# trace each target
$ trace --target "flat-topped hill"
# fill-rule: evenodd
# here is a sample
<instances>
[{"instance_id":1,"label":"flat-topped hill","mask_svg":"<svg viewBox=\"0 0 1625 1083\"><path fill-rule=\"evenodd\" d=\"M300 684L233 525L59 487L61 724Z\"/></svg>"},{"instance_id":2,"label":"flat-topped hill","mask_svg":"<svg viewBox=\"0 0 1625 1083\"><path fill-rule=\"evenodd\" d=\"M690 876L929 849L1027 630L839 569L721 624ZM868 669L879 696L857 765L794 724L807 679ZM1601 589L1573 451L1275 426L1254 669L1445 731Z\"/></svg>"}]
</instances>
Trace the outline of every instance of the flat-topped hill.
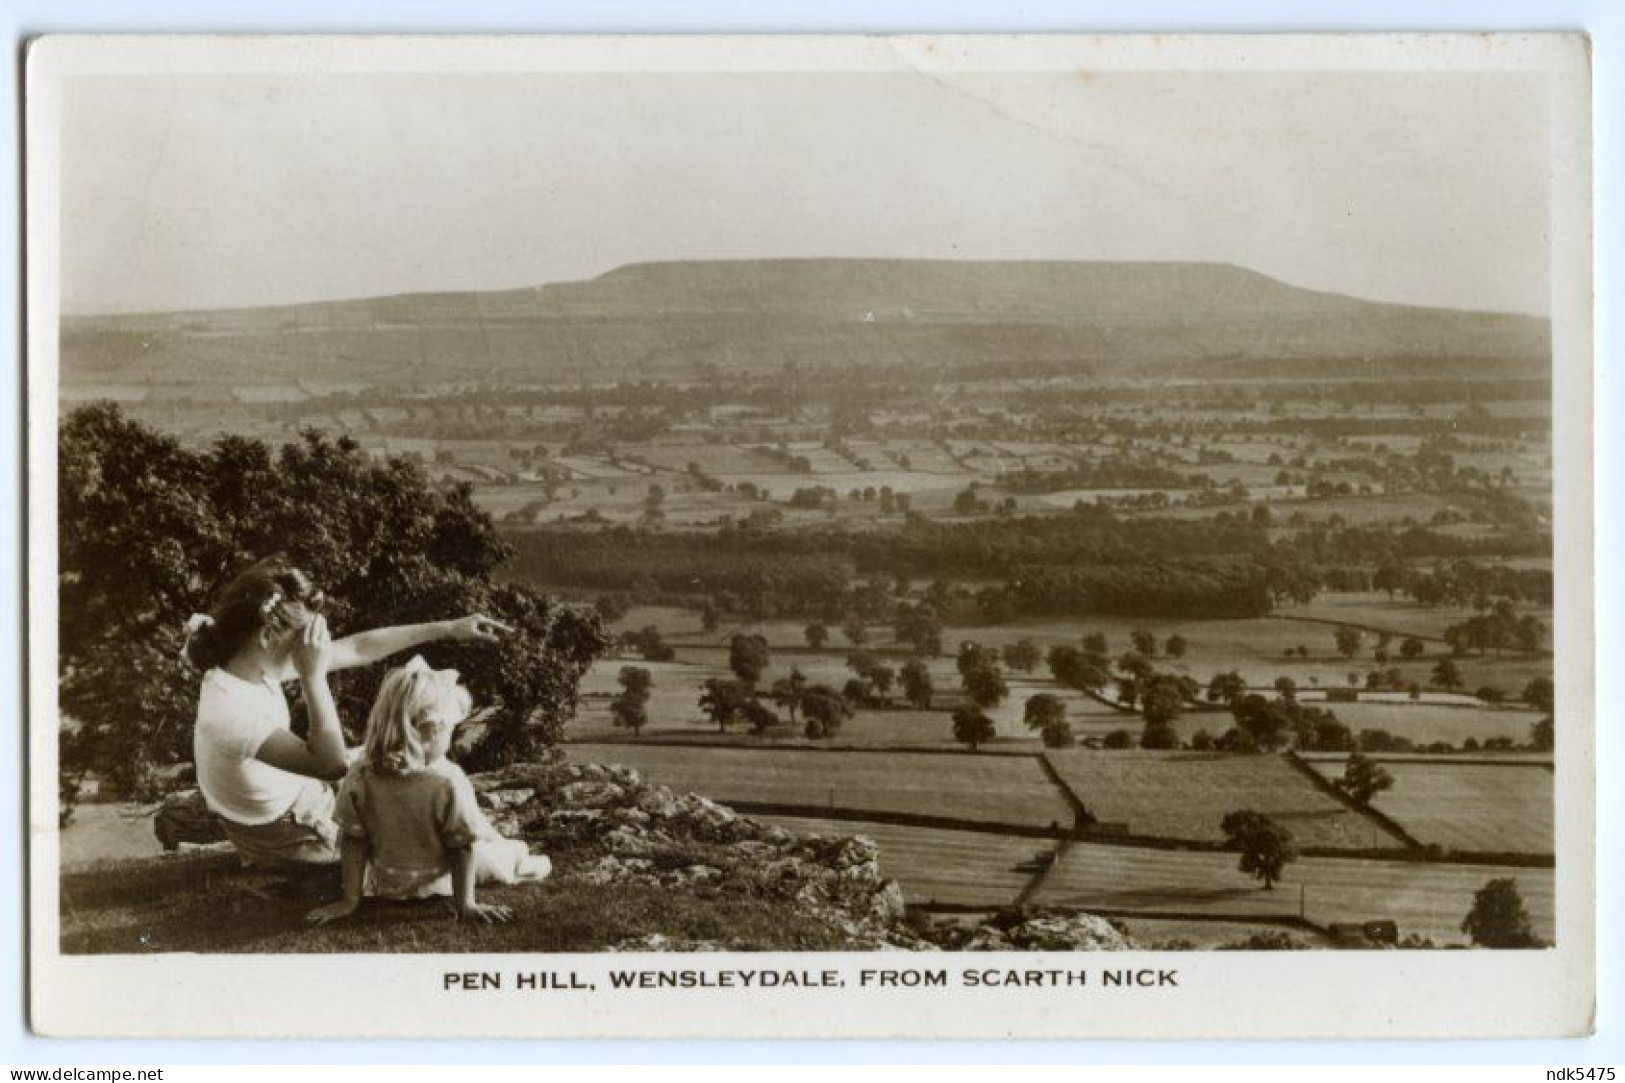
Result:
<instances>
[{"instance_id":1,"label":"flat-topped hill","mask_svg":"<svg viewBox=\"0 0 1625 1083\"><path fill-rule=\"evenodd\" d=\"M418 294L249 309L63 318L62 371L65 381L176 379L416 381L642 378L705 371L776 371L789 362L811 371L858 364L937 372L970 366L1032 363L1105 372L1254 360L1298 359L1313 365L1302 375L1349 375L1385 358L1472 360L1535 375L1549 352L1549 323L1536 317L1396 305L1301 289L1240 267L1215 263L796 259L646 263L625 266L590 280L499 291Z\"/></svg>"}]
</instances>

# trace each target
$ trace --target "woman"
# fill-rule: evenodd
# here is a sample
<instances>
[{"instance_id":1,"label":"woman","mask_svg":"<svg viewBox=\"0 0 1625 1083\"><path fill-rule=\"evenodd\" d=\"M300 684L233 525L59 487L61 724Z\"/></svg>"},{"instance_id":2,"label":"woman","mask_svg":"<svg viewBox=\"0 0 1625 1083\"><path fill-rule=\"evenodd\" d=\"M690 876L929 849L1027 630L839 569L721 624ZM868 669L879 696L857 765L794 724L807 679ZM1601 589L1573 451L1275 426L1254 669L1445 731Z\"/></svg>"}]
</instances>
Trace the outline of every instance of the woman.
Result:
<instances>
[{"instance_id":1,"label":"woman","mask_svg":"<svg viewBox=\"0 0 1625 1083\"><path fill-rule=\"evenodd\" d=\"M326 864L339 860L338 829L333 819L336 789L329 782L345 775L349 756L326 675L333 671L367 664L436 639L494 641L510 628L480 614L446 622L383 628L332 642L321 610L323 598L302 572L277 562L261 562L225 587L211 615L193 618L186 656L204 672L193 739L198 787L243 860L250 864ZM309 717L308 735L302 740L291 731L288 704L280 684L296 677L301 681Z\"/></svg>"}]
</instances>

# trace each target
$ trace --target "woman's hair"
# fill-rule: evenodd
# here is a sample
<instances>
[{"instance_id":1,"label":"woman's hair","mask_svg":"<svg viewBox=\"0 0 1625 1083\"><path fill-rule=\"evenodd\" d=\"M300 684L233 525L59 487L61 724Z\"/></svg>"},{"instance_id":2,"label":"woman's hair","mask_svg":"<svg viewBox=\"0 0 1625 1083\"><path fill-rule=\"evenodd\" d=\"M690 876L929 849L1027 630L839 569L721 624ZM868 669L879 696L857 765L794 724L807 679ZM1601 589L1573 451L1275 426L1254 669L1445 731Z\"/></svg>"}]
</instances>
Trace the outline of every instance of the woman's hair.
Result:
<instances>
[{"instance_id":1,"label":"woman's hair","mask_svg":"<svg viewBox=\"0 0 1625 1083\"><path fill-rule=\"evenodd\" d=\"M277 556L265 559L248 568L221 591L210 614L193 619L185 649L186 657L199 668L205 670L225 664L264 628L276 634L303 627L326 601L321 591L315 589L306 575Z\"/></svg>"},{"instance_id":2,"label":"woman's hair","mask_svg":"<svg viewBox=\"0 0 1625 1083\"><path fill-rule=\"evenodd\" d=\"M457 670L433 670L419 657L414 657L409 663L386 674L368 719L365 746L365 760L373 769L386 774L402 774L421 769L427 764L433 729L438 725L453 724L466 716L472 708L471 694L460 684Z\"/></svg>"}]
</instances>

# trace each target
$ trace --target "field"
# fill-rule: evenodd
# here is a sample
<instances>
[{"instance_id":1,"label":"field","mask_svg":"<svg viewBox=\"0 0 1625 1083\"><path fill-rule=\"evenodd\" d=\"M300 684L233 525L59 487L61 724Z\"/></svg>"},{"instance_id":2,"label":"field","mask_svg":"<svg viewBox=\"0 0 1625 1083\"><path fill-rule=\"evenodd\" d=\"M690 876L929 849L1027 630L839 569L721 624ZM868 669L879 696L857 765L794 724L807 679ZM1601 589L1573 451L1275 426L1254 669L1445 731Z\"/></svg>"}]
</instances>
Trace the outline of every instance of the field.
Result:
<instances>
[{"instance_id":1,"label":"field","mask_svg":"<svg viewBox=\"0 0 1625 1083\"><path fill-rule=\"evenodd\" d=\"M1418 934L1441 944L1466 942L1459 924L1472 905L1474 892L1492 878L1515 877L1538 935L1550 941L1554 934L1554 870L1318 857L1301 858L1287 867L1282 882L1271 892L1237 870L1234 854L1153 850L1078 843L1063 855L1033 902L1131 914L1202 915L1212 917L1289 916L1299 912L1301 885L1304 916L1318 924L1388 919L1397 921L1401 935Z\"/></svg>"},{"instance_id":2,"label":"field","mask_svg":"<svg viewBox=\"0 0 1625 1083\"><path fill-rule=\"evenodd\" d=\"M1101 823L1123 823L1134 836L1209 842L1221 842L1220 820L1229 812L1247 808L1266 813L1291 831L1300 848L1361 849L1404 846L1402 839L1318 789L1314 783L1282 757L1269 755L1239 756L1229 754L1074 751L1046 752L1046 757L1072 793Z\"/></svg>"},{"instance_id":3,"label":"field","mask_svg":"<svg viewBox=\"0 0 1625 1083\"><path fill-rule=\"evenodd\" d=\"M1394 762L1381 760L1394 779L1394 787L1378 794L1372 804L1425 844L1435 844L1460 852L1552 854L1555 840L1552 772L1543 765L1520 763L1507 764ZM1317 761L1314 768L1333 778L1340 774L1340 762Z\"/></svg>"},{"instance_id":4,"label":"field","mask_svg":"<svg viewBox=\"0 0 1625 1083\"><path fill-rule=\"evenodd\" d=\"M1034 869L1020 867L1051 851L1054 845L1045 840L911 826L782 816L757 816L800 834L829 836L864 835L880 846L882 868L888 876L898 880L909 905L980 906L1010 906L1033 879Z\"/></svg>"},{"instance_id":5,"label":"field","mask_svg":"<svg viewBox=\"0 0 1625 1083\"><path fill-rule=\"evenodd\" d=\"M1444 606L1423 606L1401 595L1391 599L1383 592L1324 592L1307 605L1290 605L1279 607L1276 611L1280 616L1336 621L1407 635L1435 638L1441 637L1449 625L1459 623L1474 615L1473 609ZM1550 609L1526 607L1523 611L1530 612L1550 628L1551 614ZM1430 646L1430 650L1438 651L1438 646Z\"/></svg>"},{"instance_id":6,"label":"field","mask_svg":"<svg viewBox=\"0 0 1625 1083\"><path fill-rule=\"evenodd\" d=\"M940 817L1043 828L1052 824L1071 826L1073 812L1058 789L1049 781L1036 757L882 752L870 753L671 746L582 744L570 746L572 759L626 764L641 771L647 778L677 790L698 792L723 802L759 803Z\"/></svg>"},{"instance_id":7,"label":"field","mask_svg":"<svg viewBox=\"0 0 1625 1083\"><path fill-rule=\"evenodd\" d=\"M936 690L931 712L861 710L845 725L836 743L953 745L949 712L964 700L952 651L960 642L975 641L993 649L1028 638L1043 651L1056 644L1076 645L1089 631L1104 634L1113 653L1128 650L1130 632L1143 627L1163 642L1176 633L1188 641L1182 659L1156 658L1158 667L1206 682L1214 673L1236 670L1256 689L1272 695L1276 676L1291 676L1305 702L1321 703L1327 688L1346 688L1348 672L1362 673L1374 663L1334 657L1331 627L1281 619L1166 622L1104 618L1079 621L1022 621L987 627L958 626L944 629L945 655L925 660ZM582 683L583 709L570 734L576 739L607 731L609 701L621 666L642 665L655 675L648 733L709 728L696 704L705 680L729 677L727 639L738 630L766 637L772 647L771 661L760 683L765 689L797 667L808 680L840 689L854 675L845 662L851 648L843 630L829 626L829 643L819 652L805 646L805 621L725 622L712 633L703 631L697 610L668 606L637 606L609 627L616 632L655 626L677 651L676 662L649 664L633 656L596 662ZM1458 746L1467 739L1509 738L1524 744L1540 714L1526 709L1486 706L1469 695L1429 690L1415 703L1402 693L1376 693L1374 699L1330 705L1336 716L1353 730L1380 729L1423 745L1443 741ZM1077 737L1099 739L1119 728L1138 733L1142 720L1054 682L1042 662L1033 673L1006 672L1009 698L989 712L1001 740L1038 744L1022 720L1026 699L1040 691L1060 697ZM1489 682L1515 693L1529 677L1547 670L1547 659L1459 659L1470 689ZM1216 737L1232 725L1227 712L1187 710L1176 726L1186 742L1200 729ZM866 648L896 670L911 656L892 639L889 627L874 626ZM1406 679L1427 682L1433 661L1394 665ZM1283 647L1301 643L1311 647L1310 659L1286 658Z\"/></svg>"},{"instance_id":8,"label":"field","mask_svg":"<svg viewBox=\"0 0 1625 1083\"><path fill-rule=\"evenodd\" d=\"M1470 737L1482 744L1486 739L1500 737L1509 738L1519 744L1528 743L1532 724L1544 717L1537 712L1504 708L1496 709L1446 706L1423 703L1339 703L1330 705L1337 717L1357 735L1365 729L1381 729L1423 744L1444 740L1458 747Z\"/></svg>"}]
</instances>

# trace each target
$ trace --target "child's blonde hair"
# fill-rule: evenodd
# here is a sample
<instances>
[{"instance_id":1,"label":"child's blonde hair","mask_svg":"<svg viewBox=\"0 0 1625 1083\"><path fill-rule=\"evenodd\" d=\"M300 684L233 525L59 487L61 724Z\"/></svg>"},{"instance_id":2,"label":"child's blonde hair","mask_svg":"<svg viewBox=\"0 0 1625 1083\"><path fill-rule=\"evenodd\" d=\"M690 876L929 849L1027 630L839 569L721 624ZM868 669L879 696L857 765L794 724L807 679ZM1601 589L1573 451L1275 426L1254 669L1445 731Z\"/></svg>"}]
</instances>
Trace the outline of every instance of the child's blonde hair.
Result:
<instances>
[{"instance_id":1,"label":"child's blonde hair","mask_svg":"<svg viewBox=\"0 0 1625 1083\"><path fill-rule=\"evenodd\" d=\"M415 657L404 666L390 671L385 677L369 716L365 744L365 760L375 770L388 774L402 774L421 769L427 765L432 730L439 725L454 724L464 718L472 708L471 694L460 684L457 670L434 670L420 657Z\"/></svg>"}]
</instances>

